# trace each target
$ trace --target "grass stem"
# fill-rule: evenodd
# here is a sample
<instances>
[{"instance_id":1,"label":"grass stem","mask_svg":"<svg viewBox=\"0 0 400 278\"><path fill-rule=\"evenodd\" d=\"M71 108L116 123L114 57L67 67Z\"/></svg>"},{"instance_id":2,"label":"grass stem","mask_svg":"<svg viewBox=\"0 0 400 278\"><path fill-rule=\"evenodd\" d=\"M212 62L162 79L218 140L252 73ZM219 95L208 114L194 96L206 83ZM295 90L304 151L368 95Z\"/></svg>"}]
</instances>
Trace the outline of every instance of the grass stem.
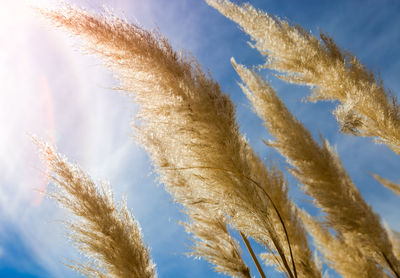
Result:
<instances>
[{"instance_id":1,"label":"grass stem","mask_svg":"<svg viewBox=\"0 0 400 278\"><path fill-rule=\"evenodd\" d=\"M266 278L266 276L255 254L251 246L249 241L245 235L241 232L240 233L240 234L251 256L256 266L259 273L262 278Z\"/></svg>"}]
</instances>

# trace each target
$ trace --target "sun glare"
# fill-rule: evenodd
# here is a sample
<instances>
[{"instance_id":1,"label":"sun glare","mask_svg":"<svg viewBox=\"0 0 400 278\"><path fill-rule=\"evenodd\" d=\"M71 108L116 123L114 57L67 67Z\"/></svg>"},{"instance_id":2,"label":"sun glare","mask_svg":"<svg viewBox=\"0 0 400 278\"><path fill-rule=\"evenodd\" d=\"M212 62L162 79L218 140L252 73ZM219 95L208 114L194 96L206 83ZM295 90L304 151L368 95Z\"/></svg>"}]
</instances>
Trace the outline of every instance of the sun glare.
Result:
<instances>
[{"instance_id":1,"label":"sun glare","mask_svg":"<svg viewBox=\"0 0 400 278\"><path fill-rule=\"evenodd\" d=\"M2 90L0 94L0 164L9 180L0 190L6 204L12 199L15 204L22 199L31 198L33 204L39 204L41 199L33 189L44 189L46 183L37 168L37 156L30 142L28 134L39 133L44 129L49 140L54 140L54 120L52 98L46 76L38 66L32 50L40 48L40 39L34 37L39 22L32 7L39 5L44 6L50 1L27 1L18 0L14 1L4 1L0 10L0 80L2 80ZM32 168L22 174L17 174L23 166L23 162L27 162Z\"/></svg>"}]
</instances>

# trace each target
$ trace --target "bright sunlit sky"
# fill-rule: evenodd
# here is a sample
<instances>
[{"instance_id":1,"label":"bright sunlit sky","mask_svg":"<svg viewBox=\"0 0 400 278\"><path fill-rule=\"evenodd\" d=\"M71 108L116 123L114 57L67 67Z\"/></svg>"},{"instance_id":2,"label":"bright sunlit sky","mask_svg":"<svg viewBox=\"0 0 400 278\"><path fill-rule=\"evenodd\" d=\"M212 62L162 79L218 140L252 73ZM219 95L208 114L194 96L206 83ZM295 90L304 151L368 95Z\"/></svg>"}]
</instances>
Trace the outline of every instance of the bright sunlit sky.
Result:
<instances>
[{"instance_id":1,"label":"bright sunlit sky","mask_svg":"<svg viewBox=\"0 0 400 278\"><path fill-rule=\"evenodd\" d=\"M71 259L79 259L79 255L65 236L61 221L67 214L52 201L36 192L47 187L44 169L28 136L35 134L56 145L72 161L77 162L97 180L110 180L117 199L127 195L129 207L141 225L144 239L148 243L160 277L224 277L215 273L208 263L185 255L189 250L190 238L178 223L183 217L178 206L157 182L147 155L132 139L129 123L138 109L132 101L112 88L118 84L97 58L80 54L79 40L70 37L41 19L21 0L2 0L0 10L0 79L2 88L0 94L0 277L81 277L62 264ZM105 6L120 15L147 28L158 27L176 49L185 49L193 53L236 103L238 120L245 134L262 158L272 157L281 163L283 168L287 166L284 159L263 144L261 140L271 138L253 113L236 82L239 80L229 61L232 56L239 62L250 66L262 63L262 57L247 45L248 38L237 26L200 0L66 0L97 12ZM331 35L341 47L357 55L364 64L380 75L386 86L397 95L400 91L400 2L396 0L332 0L256 0L249 3L268 12L290 20L317 34L320 30ZM338 133L338 126L330 112L335 107L333 103L308 103L300 101L310 92L308 88L285 84L264 73L294 114L300 118L317 138L319 132L335 146L345 166L364 197L392 228L400 230L399 198L378 184L368 173L375 173L395 181L400 181L399 160L387 147L374 144L371 139L350 137ZM299 191L299 184L288 175L293 198L301 207L310 208L309 199ZM251 268L253 275L257 276L246 250L242 251ZM55 5L59 2L49 0L32 2ZM272 269L266 268L269 277L281 277L270 273ZM334 271L328 271L335 278Z\"/></svg>"}]
</instances>

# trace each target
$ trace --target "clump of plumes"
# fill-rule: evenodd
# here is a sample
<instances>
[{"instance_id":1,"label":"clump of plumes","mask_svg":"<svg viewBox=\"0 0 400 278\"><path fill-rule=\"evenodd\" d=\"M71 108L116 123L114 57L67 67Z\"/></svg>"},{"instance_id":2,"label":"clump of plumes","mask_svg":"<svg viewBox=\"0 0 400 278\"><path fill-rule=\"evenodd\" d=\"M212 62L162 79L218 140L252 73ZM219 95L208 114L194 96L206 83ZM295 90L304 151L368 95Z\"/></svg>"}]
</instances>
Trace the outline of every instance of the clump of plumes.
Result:
<instances>
[{"instance_id":1,"label":"clump of plumes","mask_svg":"<svg viewBox=\"0 0 400 278\"><path fill-rule=\"evenodd\" d=\"M373 73L369 71L352 55L341 50L332 39L323 34L320 35L321 41L297 25L292 25L285 21L258 10L248 4L239 6L227 0L207 0L207 3L217 9L223 14L237 23L248 33L255 42L254 47L268 57L266 66L281 73L278 77L289 82L310 85L313 89L313 93L310 98L312 101L323 100L337 100L341 102L334 113L344 132L365 136L375 137L377 142L385 144L400 155L400 109L395 97L386 92L382 82L376 79Z\"/></svg>"},{"instance_id":2,"label":"clump of plumes","mask_svg":"<svg viewBox=\"0 0 400 278\"><path fill-rule=\"evenodd\" d=\"M186 231L193 234L195 245L193 251L190 255L202 257L215 265L216 271L229 275L232 277L251 278L250 271L249 269L243 261L239 244L230 234L225 220L220 216L212 217L203 209L198 209L195 211L191 210L188 214L190 215L190 222L185 224Z\"/></svg>"},{"instance_id":3,"label":"clump of plumes","mask_svg":"<svg viewBox=\"0 0 400 278\"><path fill-rule=\"evenodd\" d=\"M88 264L77 263L71 267L89 277L122 278L130 277L151 278L157 278L155 266L151 260L148 248L144 245L139 224L134 219L124 202L119 209L114 202L112 193L108 185L104 183L97 187L90 177L77 165L69 163L65 157L60 154L52 147L36 139L36 144L40 147L41 154L46 163L50 173L50 180L55 184L56 188L47 194L77 217L67 223L71 231L70 237L85 256L91 260Z\"/></svg>"},{"instance_id":4,"label":"clump of plumes","mask_svg":"<svg viewBox=\"0 0 400 278\"><path fill-rule=\"evenodd\" d=\"M296 264L298 277L321 277L321 274L312 258L312 252L310 249L304 228L298 216L296 205L291 201L288 195L288 185L283 174L277 166L270 162L269 171L268 173L266 172L262 163L259 158L252 153L253 157L249 157L249 160L252 166L253 172L253 176L258 177L265 177L261 179L267 179L266 173L274 179L270 179L270 184L264 184L264 190L269 193L274 200L274 204L275 204L286 225L286 231L282 227L277 218L272 218L271 221L274 221L274 225L277 229L278 240L281 242L285 242L286 238L285 233L287 232L292 247L289 251L287 244L283 246L285 253L289 256L291 250L292 251ZM276 260L275 254L269 252L271 260L271 265L275 265L278 270L284 272L284 266ZM246 218L243 216L241 225L246 225ZM263 253L262 256L264 256L268 253ZM281 189L284 193L282 195Z\"/></svg>"},{"instance_id":5,"label":"clump of plumes","mask_svg":"<svg viewBox=\"0 0 400 278\"><path fill-rule=\"evenodd\" d=\"M303 210L300 213L301 218L314 240L318 249L324 256L327 261L329 266L336 271L343 277L387 277L391 277L383 271L382 267L377 266L374 261L363 255L358 248L353 247L347 244L346 243L343 238L333 236L329 231L329 230Z\"/></svg>"},{"instance_id":6,"label":"clump of plumes","mask_svg":"<svg viewBox=\"0 0 400 278\"><path fill-rule=\"evenodd\" d=\"M393 272L397 276L400 272L400 261L394 254L392 244L385 229L381 224L380 218L364 200L343 167L337 155L326 141L320 146L312 137L310 133L290 112L270 85L255 72L237 64L232 60L234 67L246 85L240 84L243 90L257 113L264 122L267 129L277 140L266 143L278 150L286 158L293 167L289 170L304 186L305 192L314 198L316 204L326 215L327 222L343 239L346 244L353 248L357 248L367 257Z\"/></svg>"},{"instance_id":7,"label":"clump of plumes","mask_svg":"<svg viewBox=\"0 0 400 278\"><path fill-rule=\"evenodd\" d=\"M373 174L373 177L378 181L384 186L389 189L394 193L400 196L400 185L397 184L387 179L383 178L376 174Z\"/></svg>"},{"instance_id":8,"label":"clump of plumes","mask_svg":"<svg viewBox=\"0 0 400 278\"><path fill-rule=\"evenodd\" d=\"M87 49L102 56L121 81L123 89L129 92L140 106L138 117L140 124L134 125L136 139L141 142L151 156L161 180L173 195L176 201L184 205L189 211L201 203L206 209L208 216L220 216L229 221L235 229L254 239L276 255L276 264L281 265L289 277L320 277L311 256L306 237L291 202L287 196L286 184L279 169L268 170L251 148L239 131L235 118L234 106L228 96L222 93L218 84L203 72L194 58L174 52L166 39L156 32L150 32L111 15L105 16L93 15L83 11L66 6L63 10L41 12L58 25L85 39ZM228 273L237 272L235 268L227 271L226 266L231 264L231 258L224 263L214 258L210 261L221 264L216 267Z\"/></svg>"}]
</instances>

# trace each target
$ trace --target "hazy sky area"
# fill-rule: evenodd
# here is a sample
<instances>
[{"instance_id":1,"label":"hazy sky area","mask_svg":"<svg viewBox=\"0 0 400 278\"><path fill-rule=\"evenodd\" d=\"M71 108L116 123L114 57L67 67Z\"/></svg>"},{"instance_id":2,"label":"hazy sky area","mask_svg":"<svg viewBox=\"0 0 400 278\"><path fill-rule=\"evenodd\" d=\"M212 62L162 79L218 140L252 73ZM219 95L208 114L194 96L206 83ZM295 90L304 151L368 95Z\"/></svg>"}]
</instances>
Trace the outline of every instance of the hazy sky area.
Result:
<instances>
[{"instance_id":1,"label":"hazy sky area","mask_svg":"<svg viewBox=\"0 0 400 278\"><path fill-rule=\"evenodd\" d=\"M81 277L62 264L72 259L81 260L80 256L67 239L61 220L65 219L67 213L53 201L37 193L47 187L45 168L38 158L36 149L30 140L30 134L35 134L56 145L71 161L79 163L95 180L109 180L115 192L116 199L126 196L130 208L141 226L145 241L151 248L151 255L156 264L159 277L225 277L214 272L207 262L186 256L192 241L178 222L184 219L179 207L158 182L146 153L132 140L130 124L138 109L130 98L113 89L118 83L97 57L82 54L79 41L43 20L23 0L2 0L0 10L0 80L2 84L0 95L0 277ZM118 15L150 29L158 27L176 49L191 52L231 96L237 107L237 116L242 132L246 134L251 144L263 159L273 158L280 163L283 169L288 166L284 158L262 143L262 139L272 139L254 113L237 84L239 78L231 66L230 58L234 57L240 63L250 66L264 63L261 55L247 44L249 39L236 25L200 0L65 0L93 11L100 11L105 7ZM369 68L381 76L386 86L397 96L400 92L400 1L391 0L258 0L249 3L267 12L289 20L316 34L322 31L334 38L338 45L354 54ZM374 144L371 138L357 138L339 133L337 123L331 113L336 103L310 103L302 101L310 92L309 88L291 85L278 80L269 72L263 72L290 109L311 131L317 139L320 132L336 149L350 175L366 200L391 228L400 230L400 198L392 194L371 177L369 173L376 173L395 182L400 180L400 159L385 146ZM310 199L302 193L296 180L288 175L292 196L299 206L310 209ZM258 277L246 249L242 250L253 274ZM38 5L56 6L59 1L30 1ZM266 267L267 277L282 277ZM327 270L335 278L334 270ZM314 216L318 211L310 210Z\"/></svg>"}]
</instances>

